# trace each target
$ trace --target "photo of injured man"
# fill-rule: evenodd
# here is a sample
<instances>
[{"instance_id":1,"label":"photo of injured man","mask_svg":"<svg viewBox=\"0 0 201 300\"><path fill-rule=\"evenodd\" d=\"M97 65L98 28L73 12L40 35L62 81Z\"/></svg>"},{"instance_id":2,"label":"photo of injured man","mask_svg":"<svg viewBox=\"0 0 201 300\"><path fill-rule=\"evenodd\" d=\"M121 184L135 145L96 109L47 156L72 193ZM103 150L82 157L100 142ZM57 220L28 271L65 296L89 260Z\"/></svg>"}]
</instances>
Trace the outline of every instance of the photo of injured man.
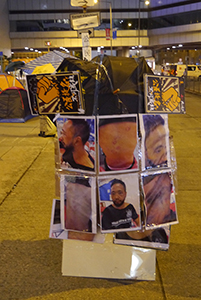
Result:
<instances>
[{"instance_id":1,"label":"photo of injured man","mask_svg":"<svg viewBox=\"0 0 201 300\"><path fill-rule=\"evenodd\" d=\"M139 114L140 125L141 137L142 137L141 144L141 153L142 151L141 160L141 166L142 170L158 168L170 167L170 158L169 139L168 116L167 114L161 115Z\"/></svg>"},{"instance_id":2,"label":"photo of injured man","mask_svg":"<svg viewBox=\"0 0 201 300\"><path fill-rule=\"evenodd\" d=\"M96 223L96 208L95 185L95 178L91 177L83 176L63 175L62 173L60 182L61 198L61 221L63 225L63 229L67 230L71 230L80 232L91 233L96 233L97 229Z\"/></svg>"},{"instance_id":3,"label":"photo of injured man","mask_svg":"<svg viewBox=\"0 0 201 300\"><path fill-rule=\"evenodd\" d=\"M162 225L173 224L178 223L177 217L175 196L173 183L172 179L171 170L167 171L163 171L155 174L142 175L142 179L144 195L144 203L146 211L146 228L154 227Z\"/></svg>"},{"instance_id":4,"label":"photo of injured man","mask_svg":"<svg viewBox=\"0 0 201 300\"><path fill-rule=\"evenodd\" d=\"M99 173L103 172L107 172L109 174L114 173L135 171L138 170L138 153L137 120L137 115L133 114L128 115L98 116L98 133L99 155Z\"/></svg>"}]
</instances>

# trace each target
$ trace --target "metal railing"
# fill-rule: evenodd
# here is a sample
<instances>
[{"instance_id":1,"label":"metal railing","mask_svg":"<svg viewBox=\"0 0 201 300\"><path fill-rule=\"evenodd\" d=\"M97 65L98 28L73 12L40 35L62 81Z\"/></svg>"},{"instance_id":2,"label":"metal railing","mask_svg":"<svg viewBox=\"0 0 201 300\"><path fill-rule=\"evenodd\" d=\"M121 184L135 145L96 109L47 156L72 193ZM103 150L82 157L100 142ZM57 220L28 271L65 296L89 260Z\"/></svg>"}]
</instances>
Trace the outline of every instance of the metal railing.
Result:
<instances>
[{"instance_id":1,"label":"metal railing","mask_svg":"<svg viewBox=\"0 0 201 300\"><path fill-rule=\"evenodd\" d=\"M191 77L190 78L189 76L184 78L185 86L185 90L191 92L199 94L201 94L201 78Z\"/></svg>"}]
</instances>

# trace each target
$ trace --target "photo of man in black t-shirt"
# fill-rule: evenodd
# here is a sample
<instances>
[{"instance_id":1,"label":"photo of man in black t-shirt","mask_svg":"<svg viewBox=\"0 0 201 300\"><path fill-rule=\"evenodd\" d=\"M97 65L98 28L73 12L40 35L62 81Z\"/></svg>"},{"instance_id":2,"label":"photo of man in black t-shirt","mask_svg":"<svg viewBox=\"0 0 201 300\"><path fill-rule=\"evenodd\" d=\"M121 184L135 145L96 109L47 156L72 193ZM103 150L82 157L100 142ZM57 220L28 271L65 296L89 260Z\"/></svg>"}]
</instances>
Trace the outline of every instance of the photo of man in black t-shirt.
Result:
<instances>
[{"instance_id":1,"label":"photo of man in black t-shirt","mask_svg":"<svg viewBox=\"0 0 201 300\"><path fill-rule=\"evenodd\" d=\"M111 183L111 195L112 201L113 203L107 207L106 207L102 213L102 230L115 230L127 228L132 228L140 226L139 216L138 215L133 205L125 202L126 196L127 195L125 183L122 180L118 179L114 179Z\"/></svg>"}]
</instances>

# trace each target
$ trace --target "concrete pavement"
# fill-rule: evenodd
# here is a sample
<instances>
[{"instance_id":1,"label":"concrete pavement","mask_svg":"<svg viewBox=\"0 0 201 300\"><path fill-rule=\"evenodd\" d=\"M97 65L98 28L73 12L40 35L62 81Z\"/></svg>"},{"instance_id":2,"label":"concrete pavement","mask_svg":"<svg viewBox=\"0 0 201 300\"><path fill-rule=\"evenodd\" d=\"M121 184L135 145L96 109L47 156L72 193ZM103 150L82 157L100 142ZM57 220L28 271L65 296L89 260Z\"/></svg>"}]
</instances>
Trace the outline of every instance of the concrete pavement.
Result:
<instances>
[{"instance_id":1,"label":"concrete pavement","mask_svg":"<svg viewBox=\"0 0 201 300\"><path fill-rule=\"evenodd\" d=\"M54 137L43 138L38 136L40 129L39 118L32 119L22 124L0 123L0 168L1 172L0 183L0 300L20 299L39 300L58 299L107 299L168 300L201 299L201 289L200 285L201 277L201 243L200 239L201 217L200 175L201 169L200 159L201 145L201 96L186 94L186 115L169 115L169 123L170 133L173 135L178 167L178 187L177 204L179 224L172 226L170 241L170 247L168 251L157 251L156 274L156 281L114 280L61 276L62 242L58 240L48 239L49 231L52 201L55 196L55 184Z\"/></svg>"}]
</instances>

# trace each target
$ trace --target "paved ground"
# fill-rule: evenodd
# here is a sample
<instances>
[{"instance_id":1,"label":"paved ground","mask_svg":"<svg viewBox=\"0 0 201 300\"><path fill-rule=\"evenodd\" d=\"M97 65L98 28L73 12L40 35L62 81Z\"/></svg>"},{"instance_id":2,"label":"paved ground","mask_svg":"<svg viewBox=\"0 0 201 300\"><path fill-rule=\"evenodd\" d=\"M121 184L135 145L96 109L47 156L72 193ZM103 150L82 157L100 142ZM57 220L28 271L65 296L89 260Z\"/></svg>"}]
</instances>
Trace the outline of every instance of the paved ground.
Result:
<instances>
[{"instance_id":1,"label":"paved ground","mask_svg":"<svg viewBox=\"0 0 201 300\"><path fill-rule=\"evenodd\" d=\"M6 124L0 123L0 168L1 172L0 183L0 300L17 299L27 299L31 300L40 299L74 299L105 299L170 300L201 299L201 253L200 249L201 243L200 235L201 217L200 175L201 171L200 157L201 149L201 96L186 94L186 101L187 113L183 115L174 115L169 117L169 127L175 143L178 168L178 187L177 204L179 220L179 224L172 226L170 248L167 252L157 250L156 275L156 281L111 280L61 276L62 242L58 240L48 239L52 201L55 191L54 164L54 138L46 138L38 137L39 129L39 118L30 120L23 124Z\"/></svg>"}]
</instances>

